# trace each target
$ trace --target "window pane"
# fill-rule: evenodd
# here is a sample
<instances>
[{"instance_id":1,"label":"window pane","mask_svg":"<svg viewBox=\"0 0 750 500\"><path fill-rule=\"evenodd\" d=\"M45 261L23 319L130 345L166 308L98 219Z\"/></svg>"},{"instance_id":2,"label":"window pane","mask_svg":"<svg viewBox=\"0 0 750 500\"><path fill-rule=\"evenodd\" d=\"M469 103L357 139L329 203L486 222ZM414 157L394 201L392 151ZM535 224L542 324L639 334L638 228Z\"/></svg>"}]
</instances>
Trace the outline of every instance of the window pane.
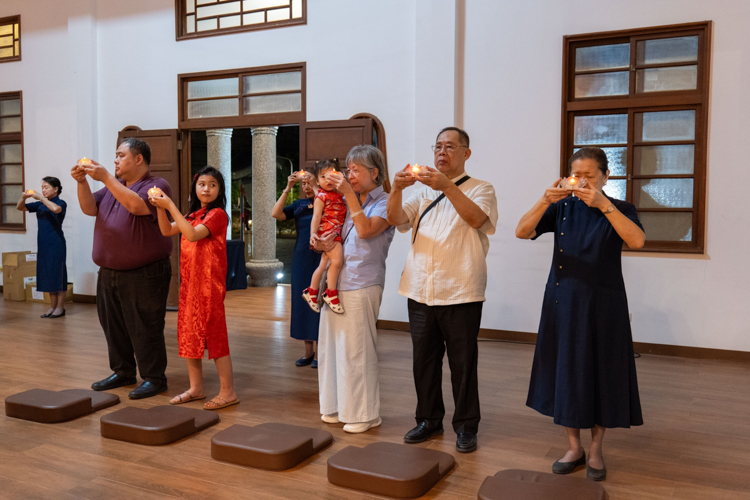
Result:
<instances>
[{"instance_id":1,"label":"window pane","mask_svg":"<svg viewBox=\"0 0 750 500\"><path fill-rule=\"evenodd\" d=\"M282 91L301 90L301 72L289 72L285 73L276 73L247 76L243 78L243 92L246 94L255 94Z\"/></svg>"},{"instance_id":2,"label":"window pane","mask_svg":"<svg viewBox=\"0 0 750 500\"><path fill-rule=\"evenodd\" d=\"M634 158L634 175L657 175L690 174L694 173L694 145L674 145L670 146L639 146L635 147Z\"/></svg>"},{"instance_id":3,"label":"window pane","mask_svg":"<svg viewBox=\"0 0 750 500\"><path fill-rule=\"evenodd\" d=\"M641 132L636 134L636 140L647 142L652 141L660 141L695 140L695 110L686 110L682 111L635 113L636 126L636 130Z\"/></svg>"},{"instance_id":4,"label":"window pane","mask_svg":"<svg viewBox=\"0 0 750 500\"><path fill-rule=\"evenodd\" d=\"M0 133L7 132L21 132L21 117L15 117L13 118L0 118Z\"/></svg>"},{"instance_id":5,"label":"window pane","mask_svg":"<svg viewBox=\"0 0 750 500\"><path fill-rule=\"evenodd\" d=\"M626 200L626 192L627 188L625 179L609 179L603 188L603 192L612 198L620 200Z\"/></svg>"},{"instance_id":6,"label":"window pane","mask_svg":"<svg viewBox=\"0 0 750 500\"><path fill-rule=\"evenodd\" d=\"M0 146L0 163L21 163L22 160L21 155L22 147L21 149L21 144L8 144ZM6 182L16 182L14 181L3 181Z\"/></svg>"},{"instance_id":7,"label":"window pane","mask_svg":"<svg viewBox=\"0 0 750 500\"><path fill-rule=\"evenodd\" d=\"M186 20L187 20L186 32L191 33L195 32L195 16L193 15L188 15Z\"/></svg>"},{"instance_id":8,"label":"window pane","mask_svg":"<svg viewBox=\"0 0 750 500\"><path fill-rule=\"evenodd\" d=\"M243 24L245 25L256 24L265 22L265 12L254 12L256 13L244 14L243 17Z\"/></svg>"},{"instance_id":9,"label":"window pane","mask_svg":"<svg viewBox=\"0 0 750 500\"><path fill-rule=\"evenodd\" d=\"M302 17L302 0L292 0L292 18L298 18Z\"/></svg>"},{"instance_id":10,"label":"window pane","mask_svg":"<svg viewBox=\"0 0 750 500\"><path fill-rule=\"evenodd\" d=\"M197 0L197 5L199 5L212 4L217 2L217 0Z\"/></svg>"},{"instance_id":11,"label":"window pane","mask_svg":"<svg viewBox=\"0 0 750 500\"><path fill-rule=\"evenodd\" d=\"M23 191L21 185L11 185L9 186L2 186L2 197L4 203L13 202L17 202L21 195Z\"/></svg>"},{"instance_id":12,"label":"window pane","mask_svg":"<svg viewBox=\"0 0 750 500\"><path fill-rule=\"evenodd\" d=\"M206 17L222 15L223 14L240 13L241 3L239 2L230 2L200 7L197 8L197 18L201 19Z\"/></svg>"},{"instance_id":13,"label":"window pane","mask_svg":"<svg viewBox=\"0 0 750 500\"><path fill-rule=\"evenodd\" d=\"M693 179L635 179L634 184L633 203L638 208L693 208Z\"/></svg>"},{"instance_id":14,"label":"window pane","mask_svg":"<svg viewBox=\"0 0 750 500\"><path fill-rule=\"evenodd\" d=\"M627 147L604 147L606 148L601 148L606 154L608 162L608 167L611 176L625 176L627 168ZM580 148L574 148L573 153L577 152Z\"/></svg>"},{"instance_id":15,"label":"window pane","mask_svg":"<svg viewBox=\"0 0 750 500\"><path fill-rule=\"evenodd\" d=\"M236 76L232 78L218 79L211 80L195 81L188 82L188 99L195 99L215 97L234 96L238 96L238 86L239 80Z\"/></svg>"},{"instance_id":16,"label":"window pane","mask_svg":"<svg viewBox=\"0 0 750 500\"><path fill-rule=\"evenodd\" d=\"M13 44L13 40L14 40L13 36L7 36L5 37L0 37L0 47L5 47L14 45Z\"/></svg>"},{"instance_id":17,"label":"window pane","mask_svg":"<svg viewBox=\"0 0 750 500\"><path fill-rule=\"evenodd\" d=\"M0 178L2 183L21 183L23 180L22 171L22 167L19 165L4 165L0 167Z\"/></svg>"},{"instance_id":18,"label":"window pane","mask_svg":"<svg viewBox=\"0 0 750 500\"><path fill-rule=\"evenodd\" d=\"M6 100L0 101L0 116L17 115L21 115L20 99L14 99L12 100Z\"/></svg>"},{"instance_id":19,"label":"window pane","mask_svg":"<svg viewBox=\"0 0 750 500\"><path fill-rule=\"evenodd\" d=\"M607 45L577 48L575 58L575 71L586 71L629 67L630 63L630 43L623 43L625 44Z\"/></svg>"},{"instance_id":20,"label":"window pane","mask_svg":"<svg viewBox=\"0 0 750 500\"><path fill-rule=\"evenodd\" d=\"M637 64L639 65L698 61L698 35L686 37L670 38L641 41L637 42Z\"/></svg>"},{"instance_id":21,"label":"window pane","mask_svg":"<svg viewBox=\"0 0 750 500\"><path fill-rule=\"evenodd\" d=\"M195 0L186 0L186 13L194 13L195 11Z\"/></svg>"},{"instance_id":22,"label":"window pane","mask_svg":"<svg viewBox=\"0 0 750 500\"><path fill-rule=\"evenodd\" d=\"M13 47L7 47L9 48L4 48L0 49L0 57L13 57L14 55L14 51Z\"/></svg>"},{"instance_id":23,"label":"window pane","mask_svg":"<svg viewBox=\"0 0 750 500\"><path fill-rule=\"evenodd\" d=\"M4 25L0 26L0 36L5 35L9 35L13 34L13 25L11 24L7 24L9 25Z\"/></svg>"},{"instance_id":24,"label":"window pane","mask_svg":"<svg viewBox=\"0 0 750 500\"><path fill-rule=\"evenodd\" d=\"M194 101L188 103L188 119L213 117L234 116L238 116L238 101L236 97L229 99L223 99L204 101Z\"/></svg>"},{"instance_id":25,"label":"window pane","mask_svg":"<svg viewBox=\"0 0 750 500\"><path fill-rule=\"evenodd\" d=\"M268 113L301 111L301 94L297 93L293 94L287 94L264 96L244 97L244 114L253 114Z\"/></svg>"},{"instance_id":26,"label":"window pane","mask_svg":"<svg viewBox=\"0 0 750 500\"><path fill-rule=\"evenodd\" d=\"M575 78L575 98L599 96L622 95L627 95L629 91L629 72L613 72L611 73L601 73L578 75Z\"/></svg>"},{"instance_id":27,"label":"window pane","mask_svg":"<svg viewBox=\"0 0 750 500\"><path fill-rule=\"evenodd\" d=\"M290 0L244 0L244 4L243 9L245 12L254 10L271 8L274 7L282 7L289 6Z\"/></svg>"},{"instance_id":28,"label":"window pane","mask_svg":"<svg viewBox=\"0 0 750 500\"><path fill-rule=\"evenodd\" d=\"M654 68L637 71L636 82L636 92L649 92L697 89L697 65L693 66L688 66L661 68Z\"/></svg>"},{"instance_id":29,"label":"window pane","mask_svg":"<svg viewBox=\"0 0 750 500\"><path fill-rule=\"evenodd\" d=\"M640 220L643 225L647 241L692 241L692 212L660 213L644 212L638 214Z\"/></svg>"},{"instance_id":30,"label":"window pane","mask_svg":"<svg viewBox=\"0 0 750 500\"><path fill-rule=\"evenodd\" d=\"M197 31L205 31L210 30L217 29L218 24L216 19L210 19L206 20L197 20Z\"/></svg>"},{"instance_id":31,"label":"window pane","mask_svg":"<svg viewBox=\"0 0 750 500\"><path fill-rule=\"evenodd\" d=\"M20 54L19 43L17 40L14 45L15 51L14 55L17 56Z\"/></svg>"},{"instance_id":32,"label":"window pane","mask_svg":"<svg viewBox=\"0 0 750 500\"><path fill-rule=\"evenodd\" d=\"M290 8L284 8L282 9L271 10L267 11L267 20L270 22L275 21L286 20L290 19Z\"/></svg>"},{"instance_id":33,"label":"window pane","mask_svg":"<svg viewBox=\"0 0 750 500\"><path fill-rule=\"evenodd\" d=\"M4 206L2 212L3 216L2 223L18 224L23 224L23 212L17 210L15 206Z\"/></svg>"},{"instance_id":34,"label":"window pane","mask_svg":"<svg viewBox=\"0 0 750 500\"><path fill-rule=\"evenodd\" d=\"M600 115L578 116L574 117L574 145L580 145L613 144L627 143L627 124L628 120L626 114L618 114L616 115Z\"/></svg>"},{"instance_id":35,"label":"window pane","mask_svg":"<svg viewBox=\"0 0 750 500\"><path fill-rule=\"evenodd\" d=\"M234 16L224 17L219 19L220 28L225 28L236 27L241 25L241 15L236 15L238 16Z\"/></svg>"}]
</instances>

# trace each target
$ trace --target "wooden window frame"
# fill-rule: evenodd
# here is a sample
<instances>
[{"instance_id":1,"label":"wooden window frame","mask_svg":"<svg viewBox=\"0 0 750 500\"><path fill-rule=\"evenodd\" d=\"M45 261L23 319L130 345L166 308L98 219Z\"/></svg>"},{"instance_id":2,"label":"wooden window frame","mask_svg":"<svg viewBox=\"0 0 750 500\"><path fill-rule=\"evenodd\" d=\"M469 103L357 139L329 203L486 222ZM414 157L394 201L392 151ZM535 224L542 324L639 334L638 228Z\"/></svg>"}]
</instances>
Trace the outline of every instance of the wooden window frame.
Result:
<instances>
[{"instance_id":1,"label":"wooden window frame","mask_svg":"<svg viewBox=\"0 0 750 500\"><path fill-rule=\"evenodd\" d=\"M0 57L0 63L12 62L21 61L22 50L21 37L21 18L20 14L15 16L11 16L0 18L0 26L18 24L18 35L16 38L14 35L14 41L17 41L18 45L18 54L10 57Z\"/></svg>"},{"instance_id":2,"label":"wooden window frame","mask_svg":"<svg viewBox=\"0 0 750 500\"><path fill-rule=\"evenodd\" d=\"M190 33L187 32L187 16L185 0L175 0L176 28L176 39L177 41L245 32L279 28L307 24L307 0L302 0L302 16L298 18L260 23L259 24L233 27ZM210 16L214 18L228 17L238 15L237 13ZM260 9L252 12L266 11L269 9ZM245 14L250 12L241 12L239 15Z\"/></svg>"},{"instance_id":3,"label":"wooden window frame","mask_svg":"<svg viewBox=\"0 0 750 500\"><path fill-rule=\"evenodd\" d=\"M562 112L561 119L561 176L568 176L568 162L574 147L574 117L582 115L628 114L628 126L626 175L611 179L626 179L627 192L626 201L632 202L634 181L638 179L657 178L693 178L693 204L691 209L640 209L639 212L666 212L693 211L692 241L647 241L643 248L634 250L624 246L624 250L634 252L705 253L707 146L711 65L712 21L700 22L617 31L564 36L563 42ZM697 89L685 90L635 93L635 77L629 77L629 94L619 96L575 97L575 49L582 47L630 42L630 64L627 70L631 76L642 66L636 66L637 54L635 49L637 42L647 39L680 37L698 35ZM634 147L642 144L635 142L634 114L645 112L688 110L696 109L695 140L689 142L695 146L693 175L633 175ZM659 142L649 142L648 145L659 145ZM664 68L670 64L658 64Z\"/></svg>"},{"instance_id":4,"label":"wooden window frame","mask_svg":"<svg viewBox=\"0 0 750 500\"><path fill-rule=\"evenodd\" d=\"M306 62L248 68L203 72L178 75L178 116L179 128L183 130L195 130L217 128L238 128L256 126L268 126L305 123L306 119ZM242 114L242 100L246 95L242 86L244 77L254 75L291 72L296 71L301 72L301 111L257 114ZM187 119L187 92L188 82L227 78L230 77L239 77L238 102L239 116L231 116ZM298 93L294 91L257 94L252 95L269 95L289 93Z\"/></svg>"},{"instance_id":5,"label":"wooden window frame","mask_svg":"<svg viewBox=\"0 0 750 500\"><path fill-rule=\"evenodd\" d=\"M22 191L25 185L25 156L23 138L23 104L22 91L12 92L0 93L0 101L5 100L13 100L20 99L21 112L19 116L21 120L21 132L0 133L0 146L8 144L21 144L21 172L22 176L21 185ZM3 199L2 186L7 185L2 183L2 179L0 177L0 231L26 231L26 212L22 212L23 216L23 222L19 224L7 223L3 222L1 209L5 206L16 206L18 199L8 201ZM19 183L8 183L8 185L16 185Z\"/></svg>"}]
</instances>

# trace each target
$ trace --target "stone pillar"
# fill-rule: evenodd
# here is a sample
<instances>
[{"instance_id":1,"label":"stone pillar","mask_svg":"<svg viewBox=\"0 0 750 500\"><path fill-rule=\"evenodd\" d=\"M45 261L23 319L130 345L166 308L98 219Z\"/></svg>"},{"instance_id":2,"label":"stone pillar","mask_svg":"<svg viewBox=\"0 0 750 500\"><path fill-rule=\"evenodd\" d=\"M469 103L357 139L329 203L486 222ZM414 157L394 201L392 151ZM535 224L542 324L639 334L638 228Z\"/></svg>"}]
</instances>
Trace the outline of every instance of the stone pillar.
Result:
<instances>
[{"instance_id":1,"label":"stone pillar","mask_svg":"<svg viewBox=\"0 0 750 500\"><path fill-rule=\"evenodd\" d=\"M276 200L276 138L278 127L252 127L251 131L253 139L252 150L252 257L246 265L251 278L251 286L262 287L268 287L277 285L276 275L283 269L283 263L276 258L276 221L271 216L271 212Z\"/></svg>"},{"instance_id":2,"label":"stone pillar","mask_svg":"<svg viewBox=\"0 0 750 500\"><path fill-rule=\"evenodd\" d=\"M233 129L228 128L226 129L215 129L206 131L207 139L207 161L208 165L213 167L220 171L224 178L227 198L226 212L229 216L230 220L227 230L227 239L231 239L231 184L232 180L231 175L231 138Z\"/></svg>"}]
</instances>

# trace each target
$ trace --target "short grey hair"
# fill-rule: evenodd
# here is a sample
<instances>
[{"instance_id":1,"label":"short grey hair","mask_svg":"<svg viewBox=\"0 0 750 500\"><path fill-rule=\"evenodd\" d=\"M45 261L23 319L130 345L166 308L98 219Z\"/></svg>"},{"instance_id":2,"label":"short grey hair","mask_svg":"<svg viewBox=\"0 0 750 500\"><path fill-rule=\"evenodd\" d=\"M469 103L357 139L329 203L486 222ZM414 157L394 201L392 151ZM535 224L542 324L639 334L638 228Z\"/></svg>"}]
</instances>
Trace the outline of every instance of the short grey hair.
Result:
<instances>
[{"instance_id":1,"label":"short grey hair","mask_svg":"<svg viewBox=\"0 0 750 500\"><path fill-rule=\"evenodd\" d=\"M353 147L349 152L346 159L347 168L352 164L358 165L370 170L377 168L378 174L375 182L378 186L382 185L387 178L387 170L385 158L383 154L377 147L370 145L359 145Z\"/></svg>"}]
</instances>

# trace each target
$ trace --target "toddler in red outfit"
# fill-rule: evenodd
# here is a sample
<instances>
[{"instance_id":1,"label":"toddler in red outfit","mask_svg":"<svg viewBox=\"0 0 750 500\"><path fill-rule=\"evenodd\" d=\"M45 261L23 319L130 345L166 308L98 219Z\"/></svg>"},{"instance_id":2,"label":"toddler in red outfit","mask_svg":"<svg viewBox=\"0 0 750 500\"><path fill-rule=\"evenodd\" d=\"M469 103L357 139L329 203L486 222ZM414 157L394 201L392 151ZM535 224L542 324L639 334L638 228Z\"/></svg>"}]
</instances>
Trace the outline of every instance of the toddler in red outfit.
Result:
<instances>
[{"instance_id":1,"label":"toddler in red outfit","mask_svg":"<svg viewBox=\"0 0 750 500\"><path fill-rule=\"evenodd\" d=\"M311 235L321 236L332 231L336 234L334 246L330 251L323 253L318 267L313 274L310 287L303 292L303 297L314 311L319 312L320 308L317 298L319 290L315 288L320 283L323 273L330 262L327 277L328 286L322 297L325 302L334 313L343 314L344 310L338 297L337 282L343 263L343 251L341 233L347 210L342 194L337 192L329 180L329 176L342 176L343 174L336 159L319 161L315 165L314 170L320 188L315 198L311 226Z\"/></svg>"}]
</instances>

